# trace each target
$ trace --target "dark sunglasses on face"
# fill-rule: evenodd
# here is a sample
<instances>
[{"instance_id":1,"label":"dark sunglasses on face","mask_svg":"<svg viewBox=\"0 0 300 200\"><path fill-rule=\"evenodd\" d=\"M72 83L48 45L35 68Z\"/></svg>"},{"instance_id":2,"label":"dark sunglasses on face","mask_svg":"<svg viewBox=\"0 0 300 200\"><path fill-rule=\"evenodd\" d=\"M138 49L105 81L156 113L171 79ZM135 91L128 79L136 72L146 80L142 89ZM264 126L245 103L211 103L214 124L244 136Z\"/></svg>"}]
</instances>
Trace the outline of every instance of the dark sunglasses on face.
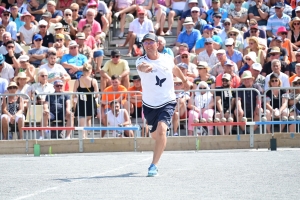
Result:
<instances>
[{"instance_id":1,"label":"dark sunglasses on face","mask_svg":"<svg viewBox=\"0 0 300 200\"><path fill-rule=\"evenodd\" d=\"M62 86L64 85L55 85L55 87L60 88L64 87Z\"/></svg>"},{"instance_id":2,"label":"dark sunglasses on face","mask_svg":"<svg viewBox=\"0 0 300 200\"><path fill-rule=\"evenodd\" d=\"M71 16L71 14L65 14L65 16Z\"/></svg>"},{"instance_id":3,"label":"dark sunglasses on face","mask_svg":"<svg viewBox=\"0 0 300 200\"><path fill-rule=\"evenodd\" d=\"M10 49L14 48L14 46L7 46L8 49Z\"/></svg>"},{"instance_id":4,"label":"dark sunglasses on face","mask_svg":"<svg viewBox=\"0 0 300 200\"><path fill-rule=\"evenodd\" d=\"M198 13L198 11L192 11L192 13Z\"/></svg>"},{"instance_id":5,"label":"dark sunglasses on face","mask_svg":"<svg viewBox=\"0 0 300 200\"><path fill-rule=\"evenodd\" d=\"M3 16L9 16L11 14L3 14Z\"/></svg>"},{"instance_id":6,"label":"dark sunglasses on face","mask_svg":"<svg viewBox=\"0 0 300 200\"><path fill-rule=\"evenodd\" d=\"M7 88L8 90L13 89L19 89L16 87L11 87Z\"/></svg>"},{"instance_id":7,"label":"dark sunglasses on face","mask_svg":"<svg viewBox=\"0 0 300 200\"><path fill-rule=\"evenodd\" d=\"M74 12L77 12L79 10L76 9L74 9L70 11Z\"/></svg>"},{"instance_id":8,"label":"dark sunglasses on face","mask_svg":"<svg viewBox=\"0 0 300 200\"><path fill-rule=\"evenodd\" d=\"M205 43L205 45L209 45L213 43Z\"/></svg>"},{"instance_id":9,"label":"dark sunglasses on face","mask_svg":"<svg viewBox=\"0 0 300 200\"><path fill-rule=\"evenodd\" d=\"M110 56L113 58L119 58L121 56L118 55L114 55L116 56Z\"/></svg>"},{"instance_id":10,"label":"dark sunglasses on face","mask_svg":"<svg viewBox=\"0 0 300 200\"><path fill-rule=\"evenodd\" d=\"M214 17L217 18L221 19L223 17L217 16Z\"/></svg>"},{"instance_id":11,"label":"dark sunglasses on face","mask_svg":"<svg viewBox=\"0 0 300 200\"><path fill-rule=\"evenodd\" d=\"M249 32L253 33L257 33L257 30L252 30Z\"/></svg>"},{"instance_id":12,"label":"dark sunglasses on face","mask_svg":"<svg viewBox=\"0 0 300 200\"><path fill-rule=\"evenodd\" d=\"M272 82L278 82L278 80L277 79L273 79L273 80L270 81Z\"/></svg>"},{"instance_id":13,"label":"dark sunglasses on face","mask_svg":"<svg viewBox=\"0 0 300 200\"><path fill-rule=\"evenodd\" d=\"M49 76L47 75L40 75L42 78Z\"/></svg>"},{"instance_id":14,"label":"dark sunglasses on face","mask_svg":"<svg viewBox=\"0 0 300 200\"><path fill-rule=\"evenodd\" d=\"M230 81L226 79L222 79L222 82L228 82Z\"/></svg>"},{"instance_id":15,"label":"dark sunglasses on face","mask_svg":"<svg viewBox=\"0 0 300 200\"><path fill-rule=\"evenodd\" d=\"M229 23L224 23L224 26L229 26L231 24Z\"/></svg>"},{"instance_id":16,"label":"dark sunglasses on face","mask_svg":"<svg viewBox=\"0 0 300 200\"><path fill-rule=\"evenodd\" d=\"M202 87L198 88L201 89L206 90L207 88Z\"/></svg>"},{"instance_id":17,"label":"dark sunglasses on face","mask_svg":"<svg viewBox=\"0 0 300 200\"><path fill-rule=\"evenodd\" d=\"M236 36L236 34L228 34L231 36Z\"/></svg>"},{"instance_id":18,"label":"dark sunglasses on face","mask_svg":"<svg viewBox=\"0 0 300 200\"><path fill-rule=\"evenodd\" d=\"M286 32L282 32L279 34L283 35L287 35L287 33Z\"/></svg>"},{"instance_id":19,"label":"dark sunglasses on face","mask_svg":"<svg viewBox=\"0 0 300 200\"><path fill-rule=\"evenodd\" d=\"M270 54L270 56L274 56L279 55L275 53L271 53L273 54Z\"/></svg>"},{"instance_id":20,"label":"dark sunglasses on face","mask_svg":"<svg viewBox=\"0 0 300 200\"><path fill-rule=\"evenodd\" d=\"M36 39L38 40L34 40L38 42L43 41L40 39Z\"/></svg>"},{"instance_id":21,"label":"dark sunglasses on face","mask_svg":"<svg viewBox=\"0 0 300 200\"><path fill-rule=\"evenodd\" d=\"M56 41L63 41L63 39L56 39Z\"/></svg>"},{"instance_id":22,"label":"dark sunglasses on face","mask_svg":"<svg viewBox=\"0 0 300 200\"><path fill-rule=\"evenodd\" d=\"M181 56L182 59L187 58L189 57L187 56Z\"/></svg>"},{"instance_id":23,"label":"dark sunglasses on face","mask_svg":"<svg viewBox=\"0 0 300 200\"><path fill-rule=\"evenodd\" d=\"M46 28L46 26L39 26L39 28Z\"/></svg>"},{"instance_id":24,"label":"dark sunglasses on face","mask_svg":"<svg viewBox=\"0 0 300 200\"><path fill-rule=\"evenodd\" d=\"M241 4L243 2L233 2L236 4Z\"/></svg>"},{"instance_id":25,"label":"dark sunglasses on face","mask_svg":"<svg viewBox=\"0 0 300 200\"><path fill-rule=\"evenodd\" d=\"M252 60L249 58L244 59L247 61L248 61Z\"/></svg>"},{"instance_id":26,"label":"dark sunglasses on face","mask_svg":"<svg viewBox=\"0 0 300 200\"><path fill-rule=\"evenodd\" d=\"M300 23L293 23L293 25L300 25Z\"/></svg>"},{"instance_id":27,"label":"dark sunglasses on face","mask_svg":"<svg viewBox=\"0 0 300 200\"><path fill-rule=\"evenodd\" d=\"M224 45L227 47L232 47L232 45Z\"/></svg>"}]
</instances>

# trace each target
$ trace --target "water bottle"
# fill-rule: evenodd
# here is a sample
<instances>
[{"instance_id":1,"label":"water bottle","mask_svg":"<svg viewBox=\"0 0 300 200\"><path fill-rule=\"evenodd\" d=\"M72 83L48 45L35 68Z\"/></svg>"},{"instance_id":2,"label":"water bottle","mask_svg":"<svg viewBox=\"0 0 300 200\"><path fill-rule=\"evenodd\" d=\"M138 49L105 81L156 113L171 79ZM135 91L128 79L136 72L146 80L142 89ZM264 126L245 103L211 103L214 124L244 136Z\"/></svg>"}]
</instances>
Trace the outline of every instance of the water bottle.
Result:
<instances>
[{"instance_id":1,"label":"water bottle","mask_svg":"<svg viewBox=\"0 0 300 200\"><path fill-rule=\"evenodd\" d=\"M51 131L49 130L45 130L45 131L44 135L45 133L44 137L46 138L49 138L50 140L51 136Z\"/></svg>"}]
</instances>

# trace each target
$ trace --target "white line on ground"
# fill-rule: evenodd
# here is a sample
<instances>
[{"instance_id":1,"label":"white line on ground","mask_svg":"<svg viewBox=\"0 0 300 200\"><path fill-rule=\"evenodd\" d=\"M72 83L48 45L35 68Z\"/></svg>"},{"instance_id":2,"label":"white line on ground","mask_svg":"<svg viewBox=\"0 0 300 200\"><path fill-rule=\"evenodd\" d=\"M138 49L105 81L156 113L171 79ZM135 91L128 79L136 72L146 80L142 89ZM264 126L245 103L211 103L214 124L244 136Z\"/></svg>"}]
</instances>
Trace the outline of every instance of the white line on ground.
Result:
<instances>
[{"instance_id":1,"label":"white line on ground","mask_svg":"<svg viewBox=\"0 0 300 200\"><path fill-rule=\"evenodd\" d=\"M137 162L126 165L110 170L88 177L90 178L77 180L71 182L65 183L61 183L57 186L56 187L52 187L40 190L27 195L21 196L14 199L16 200L20 200L24 199L31 198L40 194L47 192L51 190L55 190L59 188L60 188L64 187L60 185L68 184L77 183L82 181L85 180L105 174L119 170L123 168L125 168L132 165L135 165L141 162L146 162L144 161L149 160L153 158L151 157L149 158L138 161ZM146 175L145 176L146 178Z\"/></svg>"}]
</instances>

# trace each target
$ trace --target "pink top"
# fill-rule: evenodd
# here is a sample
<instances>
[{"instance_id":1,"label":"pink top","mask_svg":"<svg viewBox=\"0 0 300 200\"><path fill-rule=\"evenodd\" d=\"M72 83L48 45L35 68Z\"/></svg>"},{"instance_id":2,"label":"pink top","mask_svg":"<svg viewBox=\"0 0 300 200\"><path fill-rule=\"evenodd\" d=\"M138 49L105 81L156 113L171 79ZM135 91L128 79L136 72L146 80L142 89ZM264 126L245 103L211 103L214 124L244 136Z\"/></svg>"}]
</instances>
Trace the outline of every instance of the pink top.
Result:
<instances>
[{"instance_id":1,"label":"pink top","mask_svg":"<svg viewBox=\"0 0 300 200\"><path fill-rule=\"evenodd\" d=\"M96 41L94 37L90 35L86 38L86 39L84 43L92 49L94 49L95 44L96 46Z\"/></svg>"},{"instance_id":2,"label":"pink top","mask_svg":"<svg viewBox=\"0 0 300 200\"><path fill-rule=\"evenodd\" d=\"M98 34L96 33L100 33L102 32L101 27L99 23L97 21L93 20L92 26L91 35L95 37ZM81 32L83 28L83 26L87 24L86 21L86 19L81 19L79 22L77 27L79 32Z\"/></svg>"}]
</instances>

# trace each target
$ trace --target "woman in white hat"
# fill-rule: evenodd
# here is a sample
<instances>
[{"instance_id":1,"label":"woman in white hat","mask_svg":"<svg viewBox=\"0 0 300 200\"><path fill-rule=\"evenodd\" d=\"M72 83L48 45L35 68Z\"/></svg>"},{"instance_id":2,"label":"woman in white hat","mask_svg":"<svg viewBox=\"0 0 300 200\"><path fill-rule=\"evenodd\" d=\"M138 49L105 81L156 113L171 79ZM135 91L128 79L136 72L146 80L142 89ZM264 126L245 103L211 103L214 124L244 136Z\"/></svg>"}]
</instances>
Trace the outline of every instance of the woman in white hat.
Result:
<instances>
[{"instance_id":1,"label":"woman in white hat","mask_svg":"<svg viewBox=\"0 0 300 200\"><path fill-rule=\"evenodd\" d=\"M20 27L19 32L20 32L20 36L21 44L26 45L31 45L32 43L32 39L34 35L35 34L39 32L39 30L37 26L32 23L34 21L35 17L33 16L28 12L22 15L21 20L25 22L25 24L24 25Z\"/></svg>"},{"instance_id":2,"label":"woman in white hat","mask_svg":"<svg viewBox=\"0 0 300 200\"><path fill-rule=\"evenodd\" d=\"M239 70L239 76L241 76L242 75L244 71L249 70L250 70L253 64L256 63L256 53L252 51L250 52L246 55L245 55L243 59L244 59L244 61L245 65Z\"/></svg>"},{"instance_id":3,"label":"woman in white hat","mask_svg":"<svg viewBox=\"0 0 300 200\"><path fill-rule=\"evenodd\" d=\"M1 120L2 126L3 139L6 140L8 139L8 133L9 123L12 124L18 124L19 137L17 138L22 139L23 139L23 134L22 127L24 126L24 122L25 118L23 114L24 110L23 98L19 98L21 97L17 95L13 95L11 96L6 97L8 98L3 99L2 110ZM11 81L7 88L8 92L8 94L15 94L18 89L18 85L15 82Z\"/></svg>"},{"instance_id":4,"label":"woman in white hat","mask_svg":"<svg viewBox=\"0 0 300 200\"><path fill-rule=\"evenodd\" d=\"M27 77L25 72L21 72L14 78L14 82L17 83L18 87L18 91L17 89L16 94L23 94L30 95L30 85L26 83L31 79L28 77ZM23 97L24 101L24 113L26 113L27 109L27 107L28 99L24 98Z\"/></svg>"},{"instance_id":5,"label":"woman in white hat","mask_svg":"<svg viewBox=\"0 0 300 200\"><path fill-rule=\"evenodd\" d=\"M298 50L300 46L300 18L298 17L294 17L292 21L291 20L289 24L290 26L290 31L288 33L287 37L291 42L293 46L294 51L295 50Z\"/></svg>"},{"instance_id":6,"label":"woman in white hat","mask_svg":"<svg viewBox=\"0 0 300 200\"><path fill-rule=\"evenodd\" d=\"M21 55L18 59L20 64L20 68L16 69L15 70L15 76L16 76L21 72L25 72L26 76L30 79L26 82L28 83L30 83L34 82L35 68L34 66L29 63L29 56L27 55Z\"/></svg>"},{"instance_id":7,"label":"woman in white hat","mask_svg":"<svg viewBox=\"0 0 300 200\"><path fill-rule=\"evenodd\" d=\"M239 51L242 52L243 52L243 43L241 41L237 40L238 36L240 35L240 31L233 27L232 28L231 27L227 33L227 38L233 38L234 40L234 49Z\"/></svg>"}]
</instances>

